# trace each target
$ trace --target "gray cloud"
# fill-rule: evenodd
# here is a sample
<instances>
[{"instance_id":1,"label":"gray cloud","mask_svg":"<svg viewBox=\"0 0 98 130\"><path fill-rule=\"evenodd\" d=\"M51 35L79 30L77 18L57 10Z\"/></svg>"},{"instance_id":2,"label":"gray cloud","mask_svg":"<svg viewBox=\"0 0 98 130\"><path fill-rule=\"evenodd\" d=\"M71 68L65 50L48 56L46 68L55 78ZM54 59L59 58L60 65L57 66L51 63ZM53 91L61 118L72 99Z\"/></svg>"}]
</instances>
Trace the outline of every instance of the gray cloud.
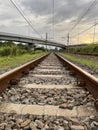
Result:
<instances>
[{"instance_id":1,"label":"gray cloud","mask_svg":"<svg viewBox=\"0 0 98 130\"><path fill-rule=\"evenodd\" d=\"M26 17L31 19L32 24L43 36L47 30L51 35L52 33L53 15L53 0L14 0L22 9L24 12ZM61 35L65 33L65 29L67 33L68 32L68 28L70 28L76 23L78 19L81 15L89 6L92 2L92 0L54 0L55 2L54 14L55 32L56 33ZM22 27L27 25L25 21L21 16L17 10L13 6L9 1L0 0L0 26L4 25L4 27L8 26L18 26L18 25ZM96 2L94 7L91 8L91 9L85 17L80 23L79 25L81 25L82 24L86 26L88 23L90 26L92 21L93 23L96 18L97 20L98 14L98 2ZM10 27L8 28L10 31ZM18 27L14 28L17 29L17 28Z\"/></svg>"},{"instance_id":2,"label":"gray cloud","mask_svg":"<svg viewBox=\"0 0 98 130\"><path fill-rule=\"evenodd\" d=\"M20 15L13 5L11 3L9 0L8 1L4 1L0 0L0 21L2 21L6 22L6 21L15 19L20 17Z\"/></svg>"},{"instance_id":3,"label":"gray cloud","mask_svg":"<svg viewBox=\"0 0 98 130\"><path fill-rule=\"evenodd\" d=\"M22 0L22 4L31 11L33 12L31 13L35 13L34 14L39 16L42 15L40 16L44 15L47 15L51 13L52 5L52 0Z\"/></svg>"},{"instance_id":4,"label":"gray cloud","mask_svg":"<svg viewBox=\"0 0 98 130\"><path fill-rule=\"evenodd\" d=\"M71 20L72 23L76 22L79 17L89 6L92 2L92 0L54 0L55 2L55 15L54 13L55 24L62 22L66 20ZM53 0L22 0L22 2L23 6L33 13L34 15L39 16L47 16L48 14L48 19L47 23L50 24L53 22L52 16L53 8L53 4L52 6ZM92 12L85 16L85 20L89 20L88 21L93 17L93 18L97 17L98 7L98 5L95 11L92 7ZM97 4L96 2L95 4Z\"/></svg>"}]
</instances>

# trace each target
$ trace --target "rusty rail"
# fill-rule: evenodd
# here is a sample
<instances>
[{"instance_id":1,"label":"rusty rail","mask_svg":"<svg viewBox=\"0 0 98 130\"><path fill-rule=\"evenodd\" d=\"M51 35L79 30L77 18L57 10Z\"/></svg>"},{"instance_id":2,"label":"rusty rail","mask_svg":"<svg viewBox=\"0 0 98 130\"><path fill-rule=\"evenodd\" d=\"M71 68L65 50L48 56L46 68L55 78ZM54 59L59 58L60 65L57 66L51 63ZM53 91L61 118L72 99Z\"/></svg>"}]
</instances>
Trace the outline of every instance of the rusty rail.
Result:
<instances>
[{"instance_id":1,"label":"rusty rail","mask_svg":"<svg viewBox=\"0 0 98 130\"><path fill-rule=\"evenodd\" d=\"M30 69L32 69L40 62L47 56L50 54L47 54L38 58L23 65L12 70L1 75L0 76L0 93L4 91L10 84L17 84L18 80L19 82L20 76L21 78L24 74L28 74Z\"/></svg>"},{"instance_id":2,"label":"rusty rail","mask_svg":"<svg viewBox=\"0 0 98 130\"><path fill-rule=\"evenodd\" d=\"M91 56L98 56L98 54L96 53L94 54L90 53L86 53L74 52L76 53L71 53L74 54L84 55Z\"/></svg>"},{"instance_id":3,"label":"rusty rail","mask_svg":"<svg viewBox=\"0 0 98 130\"><path fill-rule=\"evenodd\" d=\"M56 55L63 64L69 67L69 69L71 69L73 73L74 75L75 73L75 76L79 79L77 80L81 80L81 78L86 85L84 86L93 96L96 100L95 101L95 105L98 109L98 79L93 76L87 72L75 65L69 61L67 60L63 57L57 54Z\"/></svg>"}]
</instances>

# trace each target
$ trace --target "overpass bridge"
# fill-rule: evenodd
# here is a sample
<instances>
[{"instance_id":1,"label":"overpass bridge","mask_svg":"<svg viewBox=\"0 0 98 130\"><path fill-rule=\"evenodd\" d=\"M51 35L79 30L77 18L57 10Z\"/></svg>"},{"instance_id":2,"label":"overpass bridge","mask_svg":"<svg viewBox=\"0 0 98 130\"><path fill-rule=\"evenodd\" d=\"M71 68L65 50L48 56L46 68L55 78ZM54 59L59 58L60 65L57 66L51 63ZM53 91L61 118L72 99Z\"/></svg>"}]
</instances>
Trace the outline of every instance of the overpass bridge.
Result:
<instances>
[{"instance_id":1,"label":"overpass bridge","mask_svg":"<svg viewBox=\"0 0 98 130\"><path fill-rule=\"evenodd\" d=\"M58 43L54 41L41 39L35 38L30 36L26 36L14 34L2 32L0 32L0 40L9 41L20 42L24 43L28 43L30 45L35 44L46 45L58 47L63 48L65 49L66 47L64 44Z\"/></svg>"}]
</instances>

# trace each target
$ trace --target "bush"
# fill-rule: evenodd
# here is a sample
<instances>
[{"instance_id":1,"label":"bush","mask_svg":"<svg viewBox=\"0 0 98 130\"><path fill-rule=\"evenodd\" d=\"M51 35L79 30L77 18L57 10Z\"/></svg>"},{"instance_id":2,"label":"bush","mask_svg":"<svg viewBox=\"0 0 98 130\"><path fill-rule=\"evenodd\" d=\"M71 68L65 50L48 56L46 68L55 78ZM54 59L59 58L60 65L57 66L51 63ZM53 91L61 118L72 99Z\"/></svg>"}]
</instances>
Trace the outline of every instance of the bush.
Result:
<instances>
[{"instance_id":1,"label":"bush","mask_svg":"<svg viewBox=\"0 0 98 130\"><path fill-rule=\"evenodd\" d=\"M11 49L10 47L3 47L1 48L0 49L0 56L6 56L10 55Z\"/></svg>"},{"instance_id":2,"label":"bush","mask_svg":"<svg viewBox=\"0 0 98 130\"><path fill-rule=\"evenodd\" d=\"M12 43L8 42L3 42L5 43L1 43L0 46L0 56L13 56L20 55L26 53L30 53L30 50L28 50L27 46L19 44L20 45L17 45L11 42Z\"/></svg>"},{"instance_id":3,"label":"bush","mask_svg":"<svg viewBox=\"0 0 98 130\"><path fill-rule=\"evenodd\" d=\"M79 47L72 47L70 48L69 46L69 50L68 48L69 52L73 52L86 53L98 53L98 44L90 44L92 45L88 45Z\"/></svg>"}]
</instances>

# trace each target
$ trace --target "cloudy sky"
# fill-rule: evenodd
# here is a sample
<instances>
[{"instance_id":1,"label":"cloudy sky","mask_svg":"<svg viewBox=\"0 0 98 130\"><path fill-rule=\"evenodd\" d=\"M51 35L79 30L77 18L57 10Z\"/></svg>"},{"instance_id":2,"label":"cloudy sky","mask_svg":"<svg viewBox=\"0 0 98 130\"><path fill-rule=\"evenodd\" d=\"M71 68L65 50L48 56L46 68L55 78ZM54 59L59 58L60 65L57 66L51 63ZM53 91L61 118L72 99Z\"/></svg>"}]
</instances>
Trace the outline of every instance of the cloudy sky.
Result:
<instances>
[{"instance_id":1,"label":"cloudy sky","mask_svg":"<svg viewBox=\"0 0 98 130\"><path fill-rule=\"evenodd\" d=\"M62 42L66 44L66 37L68 32L70 32L70 44L76 43L93 42L94 28L95 30L95 41L98 41L97 38L98 32L98 28L97 26L92 28L88 31L85 32L80 35L77 35L80 33L91 26L96 22L98 22L98 0L58 0L54 0L54 14L53 11L53 0L13 0L18 6L22 11L27 19L29 20L32 25L34 29L34 30L28 25L24 19L13 5L10 0L0 0L0 32L6 32L24 35L27 35L35 37L41 37L45 38L45 34L47 31L48 35L48 39L54 40L60 42ZM88 8L89 8L89 9L83 18L78 24L77 23L80 17L85 13ZM77 24L78 25L74 28L73 28L75 24ZM89 7L92 5L92 7L90 8ZM93 3L93 1L94 1L96 2Z\"/></svg>"}]
</instances>

